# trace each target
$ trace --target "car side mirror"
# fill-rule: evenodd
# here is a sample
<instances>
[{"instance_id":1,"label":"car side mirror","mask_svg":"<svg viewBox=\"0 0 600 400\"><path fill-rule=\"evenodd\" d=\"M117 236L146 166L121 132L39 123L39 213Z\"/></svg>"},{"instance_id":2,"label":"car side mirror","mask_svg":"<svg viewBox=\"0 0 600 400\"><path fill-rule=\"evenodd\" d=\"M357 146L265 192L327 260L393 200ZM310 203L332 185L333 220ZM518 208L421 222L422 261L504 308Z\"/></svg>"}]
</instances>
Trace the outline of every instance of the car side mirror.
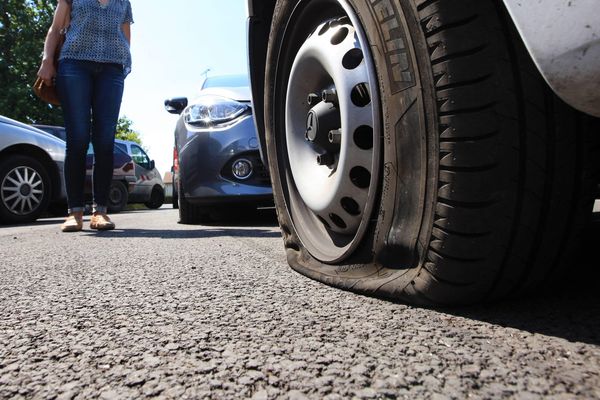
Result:
<instances>
[{"instance_id":1,"label":"car side mirror","mask_svg":"<svg viewBox=\"0 0 600 400\"><path fill-rule=\"evenodd\" d=\"M155 162L154 160L150 160L149 163L149 169L152 170L155 168Z\"/></svg>"},{"instance_id":2,"label":"car side mirror","mask_svg":"<svg viewBox=\"0 0 600 400\"><path fill-rule=\"evenodd\" d=\"M174 114L181 114L182 111L187 107L188 103L188 99L185 97L176 97L178 98L173 98L165 100L164 105L167 112Z\"/></svg>"}]
</instances>

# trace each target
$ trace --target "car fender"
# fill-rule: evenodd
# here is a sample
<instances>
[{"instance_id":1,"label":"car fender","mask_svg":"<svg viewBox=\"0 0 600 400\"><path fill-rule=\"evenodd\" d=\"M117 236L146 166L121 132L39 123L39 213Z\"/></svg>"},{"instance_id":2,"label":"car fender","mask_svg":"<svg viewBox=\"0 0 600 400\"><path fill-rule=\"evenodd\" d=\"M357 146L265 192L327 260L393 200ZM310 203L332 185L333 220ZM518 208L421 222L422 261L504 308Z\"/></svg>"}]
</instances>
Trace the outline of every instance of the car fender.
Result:
<instances>
[{"instance_id":1,"label":"car fender","mask_svg":"<svg viewBox=\"0 0 600 400\"><path fill-rule=\"evenodd\" d=\"M600 17L597 0L580 0L574 1L558 0L534 1L512 0L503 0L510 15L535 64L553 91L567 103L583 112L600 117ZM263 152L266 147L264 131L264 73L268 39L276 0L247 0L246 6L248 18L247 27L248 34L247 46L254 118L260 142L261 155L266 166L268 161Z\"/></svg>"},{"instance_id":2,"label":"car fender","mask_svg":"<svg viewBox=\"0 0 600 400\"><path fill-rule=\"evenodd\" d=\"M517 29L531 56L541 73L555 93L571 106L589 114L600 117L600 5L597 0L579 0L575 1L557 0L534 1L512 0L503 0Z\"/></svg>"}]
</instances>

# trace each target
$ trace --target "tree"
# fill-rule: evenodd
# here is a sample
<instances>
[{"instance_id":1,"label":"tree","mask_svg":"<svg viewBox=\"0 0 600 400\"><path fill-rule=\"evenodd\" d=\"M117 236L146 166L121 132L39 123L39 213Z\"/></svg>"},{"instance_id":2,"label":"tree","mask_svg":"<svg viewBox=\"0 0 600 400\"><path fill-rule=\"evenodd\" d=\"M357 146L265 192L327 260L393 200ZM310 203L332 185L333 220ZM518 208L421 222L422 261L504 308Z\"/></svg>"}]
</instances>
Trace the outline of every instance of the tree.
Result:
<instances>
[{"instance_id":1,"label":"tree","mask_svg":"<svg viewBox=\"0 0 600 400\"><path fill-rule=\"evenodd\" d=\"M116 129L116 139L131 141L135 142L142 145L142 142L138 132L134 131L132 128L133 123L130 119L125 116L119 118Z\"/></svg>"},{"instance_id":2,"label":"tree","mask_svg":"<svg viewBox=\"0 0 600 400\"><path fill-rule=\"evenodd\" d=\"M0 85L2 92L0 99L0 114L21 121L29 123L40 123L54 125L63 125L62 112L59 107L46 104L37 98L32 92L32 88L41 60L44 41L53 16L56 0L0 0Z\"/></svg>"}]
</instances>

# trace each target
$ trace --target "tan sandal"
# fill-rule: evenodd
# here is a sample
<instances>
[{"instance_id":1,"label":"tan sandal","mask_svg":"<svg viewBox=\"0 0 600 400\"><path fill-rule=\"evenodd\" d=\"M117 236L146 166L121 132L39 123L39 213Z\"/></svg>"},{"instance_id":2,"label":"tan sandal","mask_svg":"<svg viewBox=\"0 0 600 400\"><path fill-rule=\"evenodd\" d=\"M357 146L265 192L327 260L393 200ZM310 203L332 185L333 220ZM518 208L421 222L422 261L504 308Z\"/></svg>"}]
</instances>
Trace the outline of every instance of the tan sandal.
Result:
<instances>
[{"instance_id":1,"label":"tan sandal","mask_svg":"<svg viewBox=\"0 0 600 400\"><path fill-rule=\"evenodd\" d=\"M106 214L98 213L91 216L90 222L90 228L98 230L111 230L115 228L115 225Z\"/></svg>"},{"instance_id":2,"label":"tan sandal","mask_svg":"<svg viewBox=\"0 0 600 400\"><path fill-rule=\"evenodd\" d=\"M81 231L83 227L83 213L72 213L67 217L65 221L61 226L61 232L74 232Z\"/></svg>"}]
</instances>

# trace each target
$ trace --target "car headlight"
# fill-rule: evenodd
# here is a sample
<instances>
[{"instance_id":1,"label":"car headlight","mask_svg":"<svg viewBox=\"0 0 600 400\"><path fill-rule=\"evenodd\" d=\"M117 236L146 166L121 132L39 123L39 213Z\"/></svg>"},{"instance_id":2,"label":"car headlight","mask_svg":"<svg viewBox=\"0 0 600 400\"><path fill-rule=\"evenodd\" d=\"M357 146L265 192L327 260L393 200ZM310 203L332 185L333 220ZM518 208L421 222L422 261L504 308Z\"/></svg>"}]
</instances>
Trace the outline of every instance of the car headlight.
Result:
<instances>
[{"instance_id":1,"label":"car headlight","mask_svg":"<svg viewBox=\"0 0 600 400\"><path fill-rule=\"evenodd\" d=\"M217 96L203 96L195 100L194 104L190 105L184 112L184 122L195 127L208 128L215 128L229 125L242 115L248 114L249 110L249 106L243 103L223 97Z\"/></svg>"}]
</instances>

